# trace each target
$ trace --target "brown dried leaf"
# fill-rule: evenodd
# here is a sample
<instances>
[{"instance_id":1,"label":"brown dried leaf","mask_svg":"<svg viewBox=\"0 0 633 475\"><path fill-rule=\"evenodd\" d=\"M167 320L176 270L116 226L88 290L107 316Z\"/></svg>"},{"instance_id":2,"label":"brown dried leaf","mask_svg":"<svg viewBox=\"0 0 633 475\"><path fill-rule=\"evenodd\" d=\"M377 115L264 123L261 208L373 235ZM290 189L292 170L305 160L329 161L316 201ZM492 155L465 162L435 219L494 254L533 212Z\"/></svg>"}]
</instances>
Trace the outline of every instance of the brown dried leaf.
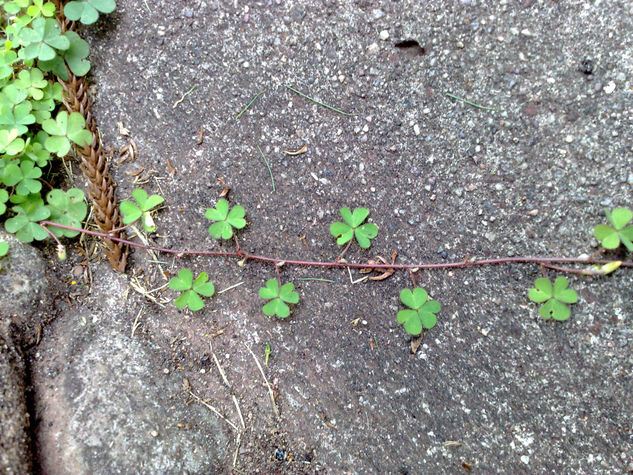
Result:
<instances>
[{"instance_id":1,"label":"brown dried leaf","mask_svg":"<svg viewBox=\"0 0 633 475\"><path fill-rule=\"evenodd\" d=\"M203 142L204 128L201 124L200 129L198 134L198 138L196 143L197 145L201 145Z\"/></svg>"},{"instance_id":2,"label":"brown dried leaf","mask_svg":"<svg viewBox=\"0 0 633 475\"><path fill-rule=\"evenodd\" d=\"M411 352L412 354L416 354L422 342L423 336L423 334L420 334L420 336L414 339L412 339L410 344L411 346Z\"/></svg>"},{"instance_id":3,"label":"brown dried leaf","mask_svg":"<svg viewBox=\"0 0 633 475\"><path fill-rule=\"evenodd\" d=\"M305 145L304 144L301 148L294 151L288 150L283 150L283 152L289 155L293 156L300 155L307 152L307 146Z\"/></svg>"},{"instance_id":4,"label":"brown dried leaf","mask_svg":"<svg viewBox=\"0 0 633 475\"><path fill-rule=\"evenodd\" d=\"M169 171L170 174L174 175L178 172L176 170L172 165L169 159L166 160L167 167Z\"/></svg>"},{"instance_id":5,"label":"brown dried leaf","mask_svg":"<svg viewBox=\"0 0 633 475\"><path fill-rule=\"evenodd\" d=\"M120 120L117 125L118 125L119 134L123 136L128 137L130 134L130 130L125 127L124 127L122 122Z\"/></svg>"},{"instance_id":6,"label":"brown dried leaf","mask_svg":"<svg viewBox=\"0 0 633 475\"><path fill-rule=\"evenodd\" d=\"M387 270L381 274L382 275L369 277L370 280L375 281L381 281L386 279L392 275L394 274L394 269L387 269Z\"/></svg>"}]
</instances>

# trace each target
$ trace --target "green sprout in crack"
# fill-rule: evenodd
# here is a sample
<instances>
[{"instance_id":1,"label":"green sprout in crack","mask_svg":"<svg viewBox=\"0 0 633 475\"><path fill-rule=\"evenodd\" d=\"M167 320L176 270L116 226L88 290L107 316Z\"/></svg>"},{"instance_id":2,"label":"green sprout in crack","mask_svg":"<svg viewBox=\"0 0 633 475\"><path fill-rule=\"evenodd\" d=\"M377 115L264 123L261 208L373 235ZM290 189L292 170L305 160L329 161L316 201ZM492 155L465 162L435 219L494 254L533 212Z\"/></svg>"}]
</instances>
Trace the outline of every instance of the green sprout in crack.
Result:
<instances>
[{"instance_id":1,"label":"green sprout in crack","mask_svg":"<svg viewBox=\"0 0 633 475\"><path fill-rule=\"evenodd\" d=\"M399 323L404 325L405 330L410 334L416 336L420 335L423 329L431 329L436 325L437 319L435 314L441 310L440 304L433 300L428 300L428 294L426 290L418 287L413 290L407 289L403 289L400 294L400 299L409 309L398 311L397 318Z\"/></svg>"},{"instance_id":2,"label":"green sprout in crack","mask_svg":"<svg viewBox=\"0 0 633 475\"><path fill-rule=\"evenodd\" d=\"M371 246L370 240L376 237L378 233L378 227L372 223L368 223L362 224L369 215L369 210L365 208L357 208L353 211L346 207L339 210L345 222L335 222L330 225L330 233L337 238L337 244L342 245L349 242L354 236L361 247L366 249Z\"/></svg>"},{"instance_id":3,"label":"green sprout in crack","mask_svg":"<svg viewBox=\"0 0 633 475\"><path fill-rule=\"evenodd\" d=\"M602 245L605 249L615 249L619 247L621 242L629 251L633 251L633 225L626 226L633 218L633 214L628 208L615 208L612 213L605 209L606 218L611 225L597 225L594 229L594 235L598 241L600 241Z\"/></svg>"},{"instance_id":4,"label":"green sprout in crack","mask_svg":"<svg viewBox=\"0 0 633 475\"><path fill-rule=\"evenodd\" d=\"M203 272L194 280L191 270L187 269L182 269L177 276L171 279L169 283L169 288L176 291L180 291L181 295L174 301L174 305L178 308L183 308L187 307L192 311L196 311L200 310L204 307L204 303L200 295L207 297L213 296L215 289L213 283L209 282L207 273Z\"/></svg>"},{"instance_id":5,"label":"green sprout in crack","mask_svg":"<svg viewBox=\"0 0 633 475\"><path fill-rule=\"evenodd\" d=\"M266 282L265 287L260 288L259 295L264 300L272 299L263 306L262 310L265 315L270 316L276 315L280 318L287 318L290 314L290 307L286 304L297 304L299 300L299 294L294 289L294 284L287 283L279 287L279 282L275 279L271 279Z\"/></svg>"},{"instance_id":6,"label":"green sprout in crack","mask_svg":"<svg viewBox=\"0 0 633 475\"><path fill-rule=\"evenodd\" d=\"M570 315L570 308L565 304L575 304L578 300L577 293L572 289L568 289L568 282L566 278L558 277L553 286L550 280L546 278L537 279L534 283L534 287L529 290L528 295L531 300L536 303L544 303L538 311L543 319L548 319L553 318L558 321L564 321L568 319Z\"/></svg>"},{"instance_id":7,"label":"green sprout in crack","mask_svg":"<svg viewBox=\"0 0 633 475\"><path fill-rule=\"evenodd\" d=\"M135 222L140 218L142 218L142 225L146 232L150 233L156 231L156 225L150 213L155 207L163 203L164 198L158 195L152 195L148 197L147 193L142 189L136 189L132 192L132 196L137 203L137 204L127 201L123 201L120 205L120 209L123 216L123 224L130 224Z\"/></svg>"},{"instance_id":8,"label":"green sprout in crack","mask_svg":"<svg viewBox=\"0 0 633 475\"><path fill-rule=\"evenodd\" d=\"M217 221L209 227L208 231L211 236L217 239L230 239L234 233L233 228L237 229L241 229L246 226L245 211L243 207L237 205L229 210L229 204L227 200L222 197L217 203L215 208L210 208L206 210L205 216L208 220Z\"/></svg>"}]
</instances>

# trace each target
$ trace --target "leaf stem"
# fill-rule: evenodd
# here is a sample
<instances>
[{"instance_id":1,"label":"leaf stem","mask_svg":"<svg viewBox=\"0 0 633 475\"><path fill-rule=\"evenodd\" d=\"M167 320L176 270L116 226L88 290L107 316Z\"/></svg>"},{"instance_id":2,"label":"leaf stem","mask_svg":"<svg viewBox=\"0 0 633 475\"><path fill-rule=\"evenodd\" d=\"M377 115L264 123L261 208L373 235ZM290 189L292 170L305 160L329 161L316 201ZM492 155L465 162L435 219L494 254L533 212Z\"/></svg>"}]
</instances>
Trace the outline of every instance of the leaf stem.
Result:
<instances>
[{"instance_id":1,"label":"leaf stem","mask_svg":"<svg viewBox=\"0 0 633 475\"><path fill-rule=\"evenodd\" d=\"M353 237L348 243L347 245L341 253L336 260L336 262L340 262L343 257L349 248L353 240Z\"/></svg>"},{"instance_id":2,"label":"leaf stem","mask_svg":"<svg viewBox=\"0 0 633 475\"><path fill-rule=\"evenodd\" d=\"M243 250L237 251L205 251L172 249L146 245L115 237L110 234L59 224L46 220L38 222L43 227L52 226L94 236L135 247L178 256L189 255L245 259L276 265L282 264L292 266L331 268L359 268L406 270L421 269L451 269L506 264L515 263L545 265L562 264L607 264L619 261L614 260L531 256L522 256L476 260L471 259L454 262L407 264L377 264L331 261L312 261L283 259L248 253ZM621 263L621 267L633 268L633 261L626 261Z\"/></svg>"}]
</instances>

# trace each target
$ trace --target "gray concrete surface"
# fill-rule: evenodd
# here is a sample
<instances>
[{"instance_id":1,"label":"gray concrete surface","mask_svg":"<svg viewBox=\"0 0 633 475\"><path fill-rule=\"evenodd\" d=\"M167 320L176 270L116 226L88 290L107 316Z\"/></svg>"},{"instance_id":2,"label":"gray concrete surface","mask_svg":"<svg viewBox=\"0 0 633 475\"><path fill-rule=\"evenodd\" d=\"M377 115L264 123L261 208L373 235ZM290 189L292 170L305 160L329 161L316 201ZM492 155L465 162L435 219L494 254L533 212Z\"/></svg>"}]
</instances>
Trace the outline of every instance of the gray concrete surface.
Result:
<instances>
[{"instance_id":1,"label":"gray concrete surface","mask_svg":"<svg viewBox=\"0 0 633 475\"><path fill-rule=\"evenodd\" d=\"M231 186L230 200L247 208L248 227L239 235L245 249L276 256L332 260L339 252L327 229L342 206L367 206L380 230L370 252L352 248L346 257L356 260L399 252L398 262L441 261L473 256L546 255L575 256L596 251L591 228L604 221L603 207L631 206L633 176L631 112L633 31L631 2L474 1L401 2L264 1L258 2L148 1L120 0L116 14L88 31L92 46L95 110L104 141L118 151L132 139L140 148L137 159L114 167L120 198L127 198L141 179L146 190L166 197L153 241L167 247L232 249L232 243L219 245L207 235L204 213L223 189L217 177ZM563 473L622 473L632 470L632 273L623 271L606 278L569 277L580 298L568 323L542 321L526 292L536 278L557 273L520 265L472 270L424 272L416 278L442 305L437 326L426 334L416 355L396 318L399 290L412 284L403 273L379 283L352 284L346 271L283 268L282 279L297 283L302 299L289 320L277 321L263 316L257 290L275 271L263 265L220 260L161 257L163 269L173 274L185 266L209 273L218 290L244 284L214 297L203 311L192 315L163 302L176 295L167 290L152 292L152 301L129 287L136 279L147 290L166 284L152 256L136 250L127 277L116 277L102 264L91 264L93 286L89 296L58 305L58 316L31 353L35 388L39 464L77 473L129 473L139 470L209 473L198 457L202 444L217 471L253 473L460 473ZM266 341L273 351L265 371L275 393L281 419L275 418L263 380L246 345L263 360ZM285 89L287 84L354 115L349 118L320 107ZM261 90L267 91L237 122L234 116ZM481 110L445 96L447 92L496 110ZM256 146L262 147L275 178L276 192ZM408 51L394 45L413 39L424 49ZM219 411L226 421L191 397L189 389ZM59 273L68 277L77 263L71 257ZM236 396L246 427L242 431L232 395ZM305 145L309 151L297 157L283 153ZM224 384L213 355L225 370L230 387ZM118 121L131 130L129 139L119 134ZM54 458L62 450L74 450L72 459ZM180 432L170 425L181 419L189 428ZM327 278L335 283L297 280L306 277Z\"/></svg>"}]
</instances>

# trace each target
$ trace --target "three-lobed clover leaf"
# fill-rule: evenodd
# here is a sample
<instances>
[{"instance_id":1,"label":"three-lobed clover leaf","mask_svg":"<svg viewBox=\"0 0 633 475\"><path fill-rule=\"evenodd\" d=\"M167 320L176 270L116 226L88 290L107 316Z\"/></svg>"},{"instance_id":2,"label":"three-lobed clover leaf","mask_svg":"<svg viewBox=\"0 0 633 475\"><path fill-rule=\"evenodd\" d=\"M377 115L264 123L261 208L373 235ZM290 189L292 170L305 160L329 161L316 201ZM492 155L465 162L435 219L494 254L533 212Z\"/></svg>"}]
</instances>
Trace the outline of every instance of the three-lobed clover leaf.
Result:
<instances>
[{"instance_id":1,"label":"three-lobed clover leaf","mask_svg":"<svg viewBox=\"0 0 633 475\"><path fill-rule=\"evenodd\" d=\"M171 279L169 283L169 288L173 290L182 292L180 296L175 300L174 305L178 308L183 308L187 307L192 311L198 311L204 307L204 303L200 295L206 297L210 297L215 293L214 285L208 281L208 275L204 272L199 275L194 281L192 272L188 269L182 269L177 276Z\"/></svg>"},{"instance_id":2,"label":"three-lobed clover leaf","mask_svg":"<svg viewBox=\"0 0 633 475\"><path fill-rule=\"evenodd\" d=\"M87 206L84 200L84 194L80 189L72 188L65 192L59 189L51 190L46 197L51 213L49 220L53 222L77 228L81 227L81 221L86 217L87 211ZM74 237L80 232L51 226L50 231L58 237L66 236L67 237Z\"/></svg>"},{"instance_id":3,"label":"three-lobed clover leaf","mask_svg":"<svg viewBox=\"0 0 633 475\"><path fill-rule=\"evenodd\" d=\"M39 61L38 65L43 71L52 72L63 80L68 80L69 76L66 64L73 74L77 76L83 76L88 73L91 63L86 59L89 54L89 46L87 42L79 37L77 33L73 31L68 31L63 34L69 41L69 47L59 55L48 61Z\"/></svg>"},{"instance_id":4,"label":"three-lobed clover leaf","mask_svg":"<svg viewBox=\"0 0 633 475\"><path fill-rule=\"evenodd\" d=\"M42 71L36 68L32 68L28 70L23 70L19 72L18 77L13 83L16 88L26 91L30 97L37 101L41 100L44 95L43 89L47 86L48 82L44 78Z\"/></svg>"},{"instance_id":5,"label":"three-lobed clover leaf","mask_svg":"<svg viewBox=\"0 0 633 475\"><path fill-rule=\"evenodd\" d=\"M156 194L148 197L147 193L142 189L136 189L132 192L132 196L137 203L138 204L128 201L123 201L120 205L120 209L123 216L123 224L130 224L142 217L142 224L146 232L154 232L156 229L155 222L151 216L150 211L163 202L164 198Z\"/></svg>"},{"instance_id":6,"label":"three-lobed clover leaf","mask_svg":"<svg viewBox=\"0 0 633 475\"><path fill-rule=\"evenodd\" d=\"M17 53L12 50L5 50L0 52L0 79L4 79L8 78L12 76L14 72L13 63L17 62Z\"/></svg>"},{"instance_id":7,"label":"three-lobed clover leaf","mask_svg":"<svg viewBox=\"0 0 633 475\"><path fill-rule=\"evenodd\" d=\"M19 135L25 134L28 130L27 125L35 123L35 117L30 113L32 109L31 101L25 100L29 94L26 90L18 89L15 85L11 84L3 88L0 98L0 129L4 129L8 130L17 129Z\"/></svg>"},{"instance_id":8,"label":"three-lobed clover leaf","mask_svg":"<svg viewBox=\"0 0 633 475\"><path fill-rule=\"evenodd\" d=\"M31 0L13 0L5 3L4 6L5 11L10 14L13 15L20 12L20 10L29 6Z\"/></svg>"},{"instance_id":9,"label":"three-lobed clover leaf","mask_svg":"<svg viewBox=\"0 0 633 475\"><path fill-rule=\"evenodd\" d=\"M553 318L558 321L563 321L568 319L570 315L570 309L566 304L575 304L578 300L577 293L572 289L568 289L568 282L566 278L560 277L555 280L553 287L550 280L546 278L537 279L534 283L534 287L528 290L529 299L536 303L544 303L541 307L539 312L543 319Z\"/></svg>"},{"instance_id":10,"label":"three-lobed clover leaf","mask_svg":"<svg viewBox=\"0 0 633 475\"><path fill-rule=\"evenodd\" d=\"M80 1L72 1L66 4L64 8L64 13L67 18L74 21L78 20L82 23L88 25L96 22L99 17L99 13L111 13L116 8L116 4L114 0L82 0Z\"/></svg>"},{"instance_id":11,"label":"three-lobed clover leaf","mask_svg":"<svg viewBox=\"0 0 633 475\"><path fill-rule=\"evenodd\" d=\"M398 323L403 324L406 331L410 334L416 336L421 334L423 329L431 329L436 325L437 319L435 314L441 310L440 304L433 300L428 300L428 294L426 290L418 287L412 290L408 289L403 289L400 294L400 299L409 309L399 311L397 315Z\"/></svg>"},{"instance_id":12,"label":"three-lobed clover leaf","mask_svg":"<svg viewBox=\"0 0 633 475\"><path fill-rule=\"evenodd\" d=\"M49 84L42 90L43 94L42 100L36 101L31 101L32 107L32 113L35 117L38 124L42 124L47 119L51 118L51 113L55 108L56 102L62 102L62 86L58 82L53 85ZM44 134L45 138L49 136L43 131L39 131L38 135ZM44 144L45 139L39 141Z\"/></svg>"},{"instance_id":13,"label":"three-lobed clover leaf","mask_svg":"<svg viewBox=\"0 0 633 475\"><path fill-rule=\"evenodd\" d=\"M238 205L229 210L229 204L227 200L223 198L217 202L216 207L207 209L205 213L205 217L210 220L216 222L209 227L208 231L211 236L217 239L230 239L234 233L233 228L240 229L246 227L245 212L244 208Z\"/></svg>"},{"instance_id":14,"label":"three-lobed clover leaf","mask_svg":"<svg viewBox=\"0 0 633 475\"><path fill-rule=\"evenodd\" d=\"M53 17L55 13L55 6L52 2L43 0L32 0L33 4L27 8L27 13L29 16L34 18L40 16L49 17Z\"/></svg>"},{"instance_id":15,"label":"three-lobed clover leaf","mask_svg":"<svg viewBox=\"0 0 633 475\"><path fill-rule=\"evenodd\" d=\"M5 221L5 228L7 232L15 234L19 241L28 243L34 240L44 240L49 234L37 223L50 217L50 209L46 206L38 194L32 194L22 199L20 204L12 207L12 210L18 214L10 218Z\"/></svg>"},{"instance_id":16,"label":"three-lobed clover leaf","mask_svg":"<svg viewBox=\"0 0 633 475\"><path fill-rule=\"evenodd\" d=\"M59 157L63 157L68 154L70 147L70 143L69 139L79 146L83 147L91 144L92 140L92 136L91 132L85 129L85 119L80 113L72 112L69 116L66 111L62 111L57 114L56 119L48 119L43 122L42 127L51 136L46 139L44 144L47 150L55 154Z\"/></svg>"},{"instance_id":17,"label":"three-lobed clover leaf","mask_svg":"<svg viewBox=\"0 0 633 475\"><path fill-rule=\"evenodd\" d=\"M262 299L267 300L272 299L263 306L262 310L265 315L270 316L276 315L280 318L287 318L290 314L290 307L286 304L296 304L299 300L299 294L294 289L294 284L290 283L287 283L279 287L279 282L275 279L271 279L266 282L265 287L260 288L259 295Z\"/></svg>"},{"instance_id":18,"label":"three-lobed clover leaf","mask_svg":"<svg viewBox=\"0 0 633 475\"><path fill-rule=\"evenodd\" d=\"M3 171L2 180L6 186L16 186L16 192L20 195L28 195L31 193L37 193L41 190L42 185L38 178L40 178L42 174L42 170L38 167L30 160L25 160L18 165L17 163L12 163L6 166Z\"/></svg>"},{"instance_id":19,"label":"three-lobed clover leaf","mask_svg":"<svg viewBox=\"0 0 633 475\"><path fill-rule=\"evenodd\" d=\"M19 137L19 133L18 129L14 128L15 129L8 130L4 129L0 131L0 153L5 153L10 156L16 155L23 151L26 145L23 139Z\"/></svg>"},{"instance_id":20,"label":"three-lobed clover leaf","mask_svg":"<svg viewBox=\"0 0 633 475\"><path fill-rule=\"evenodd\" d=\"M44 148L42 144L36 141L30 141L26 147L22 156L31 160L37 164L41 168L47 164L51 157L50 153Z\"/></svg>"},{"instance_id":21,"label":"three-lobed clover leaf","mask_svg":"<svg viewBox=\"0 0 633 475\"><path fill-rule=\"evenodd\" d=\"M616 249L622 242L629 251L633 251L633 225L626 226L633 218L633 214L628 208L615 208L612 213L605 209L605 213L611 226L602 224L598 225L594 228L594 235L598 241L600 241L602 245L605 249Z\"/></svg>"},{"instance_id":22,"label":"three-lobed clover leaf","mask_svg":"<svg viewBox=\"0 0 633 475\"><path fill-rule=\"evenodd\" d=\"M48 61L53 59L57 54L56 50L66 50L69 46L69 40L62 33L59 25L55 19L38 17L32 23L32 28L23 28L19 34L19 40L25 46L20 51L21 58L28 60L37 58L42 61Z\"/></svg>"},{"instance_id":23,"label":"three-lobed clover leaf","mask_svg":"<svg viewBox=\"0 0 633 475\"><path fill-rule=\"evenodd\" d=\"M371 244L370 240L376 237L378 233L378 227L372 223L368 223L362 224L369 215L369 211L365 208L357 208L353 211L346 207L339 210L345 222L335 222L330 225L330 233L337 238L337 244L342 245L348 242L354 237L362 248L369 248Z\"/></svg>"}]
</instances>

